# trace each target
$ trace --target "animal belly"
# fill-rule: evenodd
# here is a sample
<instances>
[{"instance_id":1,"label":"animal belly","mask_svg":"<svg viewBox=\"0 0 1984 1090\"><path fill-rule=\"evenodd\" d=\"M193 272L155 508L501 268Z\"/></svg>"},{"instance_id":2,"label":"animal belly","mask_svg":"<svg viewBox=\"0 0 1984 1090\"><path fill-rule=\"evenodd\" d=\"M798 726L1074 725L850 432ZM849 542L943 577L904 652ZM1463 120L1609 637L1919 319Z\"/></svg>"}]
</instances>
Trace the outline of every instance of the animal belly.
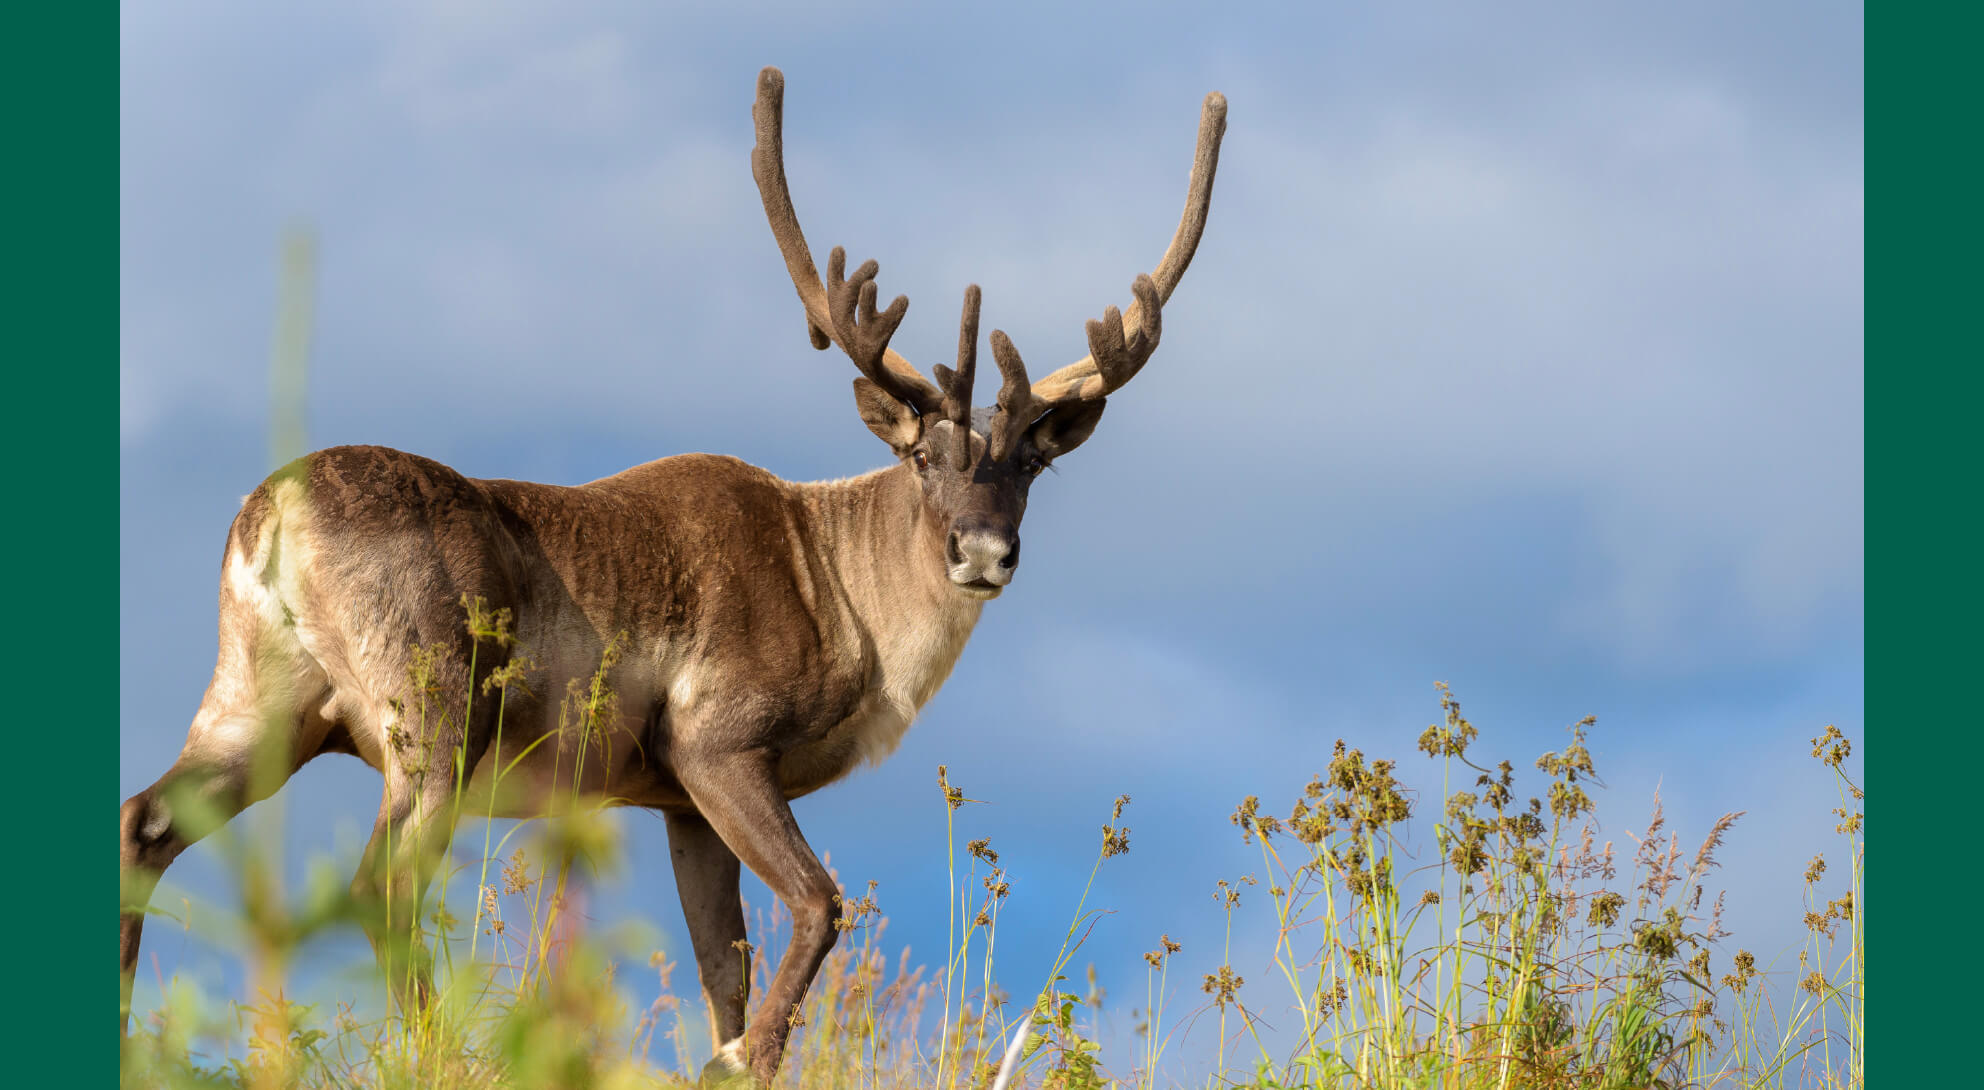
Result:
<instances>
[{"instance_id":1,"label":"animal belly","mask_svg":"<svg viewBox=\"0 0 1984 1090\"><path fill-rule=\"evenodd\" d=\"M866 698L856 712L829 730L823 737L788 750L781 757L778 768L779 781L787 799L807 794L848 775L863 764L878 764L895 751L915 714L877 693Z\"/></svg>"},{"instance_id":2,"label":"animal belly","mask_svg":"<svg viewBox=\"0 0 1984 1090\"><path fill-rule=\"evenodd\" d=\"M595 734L581 740L556 734L536 739L504 740L501 749L493 744L476 770L463 796L464 814L520 819L544 816L602 804L661 805L667 800L657 797L647 756L633 744L631 732L617 732L610 738Z\"/></svg>"}]
</instances>

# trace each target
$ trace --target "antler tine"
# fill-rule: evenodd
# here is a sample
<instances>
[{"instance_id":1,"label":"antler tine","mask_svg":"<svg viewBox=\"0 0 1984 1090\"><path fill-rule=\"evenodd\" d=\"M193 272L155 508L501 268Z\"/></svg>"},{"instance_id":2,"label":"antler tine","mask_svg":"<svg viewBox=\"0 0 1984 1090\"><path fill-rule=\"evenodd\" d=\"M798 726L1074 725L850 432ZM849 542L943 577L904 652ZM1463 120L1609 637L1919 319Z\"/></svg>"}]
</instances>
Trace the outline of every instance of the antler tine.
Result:
<instances>
[{"instance_id":1,"label":"antler tine","mask_svg":"<svg viewBox=\"0 0 1984 1090\"><path fill-rule=\"evenodd\" d=\"M1103 398L1133 377L1154 349L1160 330L1160 307L1171 297L1196 251L1207 220L1220 145L1225 131L1227 104L1222 93L1210 92L1204 100L1186 203L1178 228L1153 274L1139 277L1133 288L1135 299L1127 311L1119 314L1113 306L1106 309L1103 323L1089 322L1091 355L1048 375L1034 385L1036 396L1048 404ZM1106 343L1113 345L1124 338L1130 366L1124 368L1122 359L1106 364L1096 346L1098 324L1114 327L1119 333Z\"/></svg>"},{"instance_id":2,"label":"antler tine","mask_svg":"<svg viewBox=\"0 0 1984 1090\"><path fill-rule=\"evenodd\" d=\"M952 457L955 468L961 471L970 469L970 433L971 399L975 376L976 347L981 300L981 288L974 283L966 288L961 316L958 355L958 368L954 371L942 364L933 365L932 371L944 393L943 413L952 422L955 436Z\"/></svg>"},{"instance_id":3,"label":"antler tine","mask_svg":"<svg viewBox=\"0 0 1984 1090\"><path fill-rule=\"evenodd\" d=\"M829 257L830 282L823 288L792 204L783 166L782 143L783 75L777 68L768 66L760 72L753 114L756 137L752 155L753 173L771 228L806 313L810 341L818 350L836 342L862 372L882 389L923 414L940 408L944 398L909 362L886 346L906 312L907 298L900 296L880 315L875 310L877 264L871 260L862 265L851 280L841 280L845 254L838 246Z\"/></svg>"},{"instance_id":4,"label":"antler tine","mask_svg":"<svg viewBox=\"0 0 1984 1090\"><path fill-rule=\"evenodd\" d=\"M905 315L909 304L905 296L898 295L884 312L876 311L878 263L871 259L860 266L850 279L843 276L846 258L844 249L837 246L830 252L826 286L827 307L834 337L862 373L894 394L889 379L897 376L886 375L881 366L888 342Z\"/></svg>"},{"instance_id":5,"label":"antler tine","mask_svg":"<svg viewBox=\"0 0 1984 1090\"><path fill-rule=\"evenodd\" d=\"M1194 256L1206 225L1220 146L1226 127L1227 102L1222 93L1209 92L1204 101L1185 209L1173 238L1154 275L1159 292L1160 303L1168 300Z\"/></svg>"},{"instance_id":6,"label":"antler tine","mask_svg":"<svg viewBox=\"0 0 1984 1090\"><path fill-rule=\"evenodd\" d=\"M1114 305L1106 306L1103 318L1086 322L1086 330L1096 371L1101 380L1098 396L1105 396L1127 383L1142 367L1153 353L1161 335L1161 303L1158 298L1158 290L1149 274L1140 274L1132 284L1137 326L1126 338L1126 321Z\"/></svg>"},{"instance_id":7,"label":"antler tine","mask_svg":"<svg viewBox=\"0 0 1984 1090\"><path fill-rule=\"evenodd\" d=\"M996 363L1002 374L1002 386L996 402L998 409L990 430L990 456L995 461L1002 461L1013 452L1021 435L1048 407L1037 398L1021 358L1014 345L1002 330L994 330L989 337Z\"/></svg>"}]
</instances>

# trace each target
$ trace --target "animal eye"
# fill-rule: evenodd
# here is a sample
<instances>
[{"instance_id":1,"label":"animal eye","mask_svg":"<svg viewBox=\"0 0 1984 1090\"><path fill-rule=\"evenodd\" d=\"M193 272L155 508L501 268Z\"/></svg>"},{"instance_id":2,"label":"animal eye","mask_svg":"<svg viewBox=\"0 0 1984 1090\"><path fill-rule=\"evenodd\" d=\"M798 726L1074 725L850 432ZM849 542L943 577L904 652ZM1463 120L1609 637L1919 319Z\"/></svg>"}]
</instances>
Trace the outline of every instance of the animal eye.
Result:
<instances>
[{"instance_id":1,"label":"animal eye","mask_svg":"<svg viewBox=\"0 0 1984 1090\"><path fill-rule=\"evenodd\" d=\"M1045 470L1047 463L1042 457L1035 455L1030 458L1026 465L1026 471L1029 476L1037 476Z\"/></svg>"},{"instance_id":2,"label":"animal eye","mask_svg":"<svg viewBox=\"0 0 1984 1090\"><path fill-rule=\"evenodd\" d=\"M921 470L927 469L929 462L929 458L926 451L919 449L914 452L912 456L912 460L916 469Z\"/></svg>"}]
</instances>

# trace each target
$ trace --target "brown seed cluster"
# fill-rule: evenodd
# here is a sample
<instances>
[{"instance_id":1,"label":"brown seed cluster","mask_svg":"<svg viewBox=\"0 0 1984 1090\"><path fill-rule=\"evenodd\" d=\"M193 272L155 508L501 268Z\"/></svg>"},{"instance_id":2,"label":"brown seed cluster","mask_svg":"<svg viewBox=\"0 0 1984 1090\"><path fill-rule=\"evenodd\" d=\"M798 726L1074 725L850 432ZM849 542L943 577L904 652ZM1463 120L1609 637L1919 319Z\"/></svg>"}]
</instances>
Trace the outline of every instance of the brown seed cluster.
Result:
<instances>
[{"instance_id":1,"label":"brown seed cluster","mask_svg":"<svg viewBox=\"0 0 1984 1090\"><path fill-rule=\"evenodd\" d=\"M1216 973L1205 974L1202 990L1205 994L1212 996L1215 1005L1222 1008L1235 1001L1237 992L1244 984L1244 978L1232 971L1231 965L1221 965Z\"/></svg>"},{"instance_id":2,"label":"brown seed cluster","mask_svg":"<svg viewBox=\"0 0 1984 1090\"><path fill-rule=\"evenodd\" d=\"M938 782L949 809L954 812L960 808L966 800L961 789L952 786L948 780L946 765L940 765L938 769Z\"/></svg>"},{"instance_id":3,"label":"brown seed cluster","mask_svg":"<svg viewBox=\"0 0 1984 1090\"><path fill-rule=\"evenodd\" d=\"M1121 813L1130 800L1129 795L1121 795L1116 799L1112 813L1111 823L1103 826L1103 836L1102 855L1106 858L1127 853L1129 849L1129 827L1120 825Z\"/></svg>"}]
</instances>

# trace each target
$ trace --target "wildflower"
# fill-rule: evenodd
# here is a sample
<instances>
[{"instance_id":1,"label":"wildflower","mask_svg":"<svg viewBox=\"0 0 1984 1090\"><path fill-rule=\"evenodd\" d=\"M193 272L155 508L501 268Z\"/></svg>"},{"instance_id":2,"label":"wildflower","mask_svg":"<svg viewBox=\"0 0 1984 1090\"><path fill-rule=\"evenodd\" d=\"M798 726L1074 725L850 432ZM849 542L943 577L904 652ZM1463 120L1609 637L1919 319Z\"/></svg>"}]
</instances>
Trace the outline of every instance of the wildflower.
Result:
<instances>
[{"instance_id":1,"label":"wildflower","mask_svg":"<svg viewBox=\"0 0 1984 1090\"><path fill-rule=\"evenodd\" d=\"M1677 908L1668 907L1659 923L1648 922L1637 925L1634 930L1634 946L1652 958L1665 961L1677 955L1683 938L1685 921Z\"/></svg>"},{"instance_id":2,"label":"wildflower","mask_svg":"<svg viewBox=\"0 0 1984 1090\"><path fill-rule=\"evenodd\" d=\"M1831 767L1839 768L1851 753L1851 743L1837 727L1829 724L1821 737L1812 739L1812 756Z\"/></svg>"},{"instance_id":3,"label":"wildflower","mask_svg":"<svg viewBox=\"0 0 1984 1090\"><path fill-rule=\"evenodd\" d=\"M1318 995L1318 1014L1322 1017L1327 1018L1337 1010L1347 1001L1348 995L1345 983L1340 979L1335 981L1331 990Z\"/></svg>"},{"instance_id":4,"label":"wildflower","mask_svg":"<svg viewBox=\"0 0 1984 1090\"><path fill-rule=\"evenodd\" d=\"M1237 992L1244 984L1244 978L1233 972L1230 966L1222 965L1216 974L1212 973L1205 974L1202 992L1214 997L1213 1002L1221 1008L1234 1001Z\"/></svg>"},{"instance_id":5,"label":"wildflower","mask_svg":"<svg viewBox=\"0 0 1984 1090\"><path fill-rule=\"evenodd\" d=\"M487 695L494 691L506 691L513 685L528 695L530 691L522 680L528 672L537 668L536 662L528 657L520 654L513 654L505 664L489 672L485 677L482 684L482 693Z\"/></svg>"},{"instance_id":6,"label":"wildflower","mask_svg":"<svg viewBox=\"0 0 1984 1090\"><path fill-rule=\"evenodd\" d=\"M1563 820L1571 820L1595 809L1595 804L1581 786L1566 781L1552 783L1550 790L1550 806L1553 816Z\"/></svg>"},{"instance_id":7,"label":"wildflower","mask_svg":"<svg viewBox=\"0 0 1984 1090\"><path fill-rule=\"evenodd\" d=\"M1462 716L1459 702L1454 699L1446 682L1437 682L1436 687L1441 694L1441 703L1444 716L1444 725L1430 725L1418 740L1418 748L1430 756L1463 756L1468 745L1478 734L1478 730Z\"/></svg>"},{"instance_id":8,"label":"wildflower","mask_svg":"<svg viewBox=\"0 0 1984 1090\"><path fill-rule=\"evenodd\" d=\"M948 807L952 811L959 809L966 800L961 789L951 786L947 777L947 766L940 765L938 771L938 782L943 793Z\"/></svg>"},{"instance_id":9,"label":"wildflower","mask_svg":"<svg viewBox=\"0 0 1984 1090\"><path fill-rule=\"evenodd\" d=\"M1252 843L1253 836L1256 831L1260 832L1264 841L1269 838L1268 830L1258 828L1259 822L1259 800L1257 796L1250 795L1243 800L1230 817L1230 823L1242 830L1244 843Z\"/></svg>"},{"instance_id":10,"label":"wildflower","mask_svg":"<svg viewBox=\"0 0 1984 1090\"><path fill-rule=\"evenodd\" d=\"M1864 819L1864 814L1857 812L1850 812L1844 807L1833 809L1834 814L1842 819L1841 823L1836 826L1836 831L1845 835L1849 835L1859 832Z\"/></svg>"},{"instance_id":11,"label":"wildflower","mask_svg":"<svg viewBox=\"0 0 1984 1090\"><path fill-rule=\"evenodd\" d=\"M1739 992L1743 991L1755 974L1755 957L1746 950L1739 950L1734 959L1735 972L1722 977L1722 983Z\"/></svg>"},{"instance_id":12,"label":"wildflower","mask_svg":"<svg viewBox=\"0 0 1984 1090\"><path fill-rule=\"evenodd\" d=\"M1587 916L1587 923L1592 926L1609 927L1616 923L1625 900L1622 894L1609 891L1601 891L1592 898Z\"/></svg>"},{"instance_id":13,"label":"wildflower","mask_svg":"<svg viewBox=\"0 0 1984 1090\"><path fill-rule=\"evenodd\" d=\"M1298 801L1291 811L1287 826L1293 835L1303 844L1313 846L1319 844L1335 831L1335 827L1324 810L1319 809L1313 810L1304 801Z\"/></svg>"},{"instance_id":14,"label":"wildflower","mask_svg":"<svg viewBox=\"0 0 1984 1090\"><path fill-rule=\"evenodd\" d=\"M527 865L523 848L518 848L510 860L503 865L504 893L511 895L517 894L528 888L529 882Z\"/></svg>"},{"instance_id":15,"label":"wildflower","mask_svg":"<svg viewBox=\"0 0 1984 1090\"><path fill-rule=\"evenodd\" d=\"M466 631L477 642L487 639L502 647L510 646L514 638L512 630L513 613L509 607L490 610L484 597L464 594L459 599L466 612Z\"/></svg>"},{"instance_id":16,"label":"wildflower","mask_svg":"<svg viewBox=\"0 0 1984 1090\"><path fill-rule=\"evenodd\" d=\"M1240 904L1239 884L1256 885L1257 881L1250 875L1244 875L1235 883L1229 884L1226 880L1220 879L1216 881L1215 899L1224 901L1227 908L1237 908Z\"/></svg>"},{"instance_id":17,"label":"wildflower","mask_svg":"<svg viewBox=\"0 0 1984 1090\"><path fill-rule=\"evenodd\" d=\"M868 881L864 895L852 902L850 906L853 914L858 916L875 914L879 910L875 895L879 883L872 879Z\"/></svg>"},{"instance_id":18,"label":"wildflower","mask_svg":"<svg viewBox=\"0 0 1984 1090\"><path fill-rule=\"evenodd\" d=\"M1129 795L1122 795L1117 798L1112 812L1112 824L1103 825L1103 841L1102 854L1105 858L1127 853L1129 849L1129 839L1130 829L1126 826L1118 826L1113 823L1119 821L1123 810L1130 800Z\"/></svg>"},{"instance_id":19,"label":"wildflower","mask_svg":"<svg viewBox=\"0 0 1984 1090\"><path fill-rule=\"evenodd\" d=\"M483 933L498 935L504 934L505 926L500 916L496 889L492 886L483 886L482 891L482 911L491 920L491 926Z\"/></svg>"},{"instance_id":20,"label":"wildflower","mask_svg":"<svg viewBox=\"0 0 1984 1090\"><path fill-rule=\"evenodd\" d=\"M1463 836L1456 839L1454 846L1448 853L1448 859L1461 874L1468 875L1483 872L1486 868L1489 856L1486 847L1486 828L1482 823L1470 821Z\"/></svg>"}]
</instances>

